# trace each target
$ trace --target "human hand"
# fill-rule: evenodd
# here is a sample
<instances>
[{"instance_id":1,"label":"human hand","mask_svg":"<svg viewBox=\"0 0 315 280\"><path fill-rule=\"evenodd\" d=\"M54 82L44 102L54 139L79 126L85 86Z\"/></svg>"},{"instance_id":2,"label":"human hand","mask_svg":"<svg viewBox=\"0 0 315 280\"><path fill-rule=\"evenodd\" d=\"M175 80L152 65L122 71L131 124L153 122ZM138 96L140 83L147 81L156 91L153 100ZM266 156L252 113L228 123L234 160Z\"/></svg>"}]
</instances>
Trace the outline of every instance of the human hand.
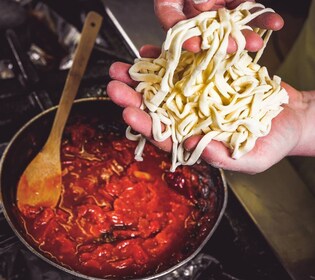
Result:
<instances>
[{"instance_id":1,"label":"human hand","mask_svg":"<svg viewBox=\"0 0 315 280\"><path fill-rule=\"evenodd\" d=\"M244 0L154 0L155 12L158 19L162 26L166 31L180 21L189 18L193 17L204 11L215 10L224 7L231 9L236 8L240 3L247 2ZM284 23L282 17L276 13L265 13L251 22L252 27L256 27L276 31L281 29ZM256 33L249 30L244 30L243 33L246 39L246 48L248 51L255 52L263 47L263 39ZM185 41L184 48L190 51L195 52L200 51L201 38L195 37ZM237 49L236 43L231 37L227 51L229 53L234 53Z\"/></svg>"},{"instance_id":2,"label":"human hand","mask_svg":"<svg viewBox=\"0 0 315 280\"><path fill-rule=\"evenodd\" d=\"M313 144L315 137L315 131L312 120L315 118L315 92L301 92L296 90L283 82L283 86L287 91L289 95L289 104L284 106L284 110L272 121L272 127L270 133L266 136L258 139L253 150L236 160L231 158L229 149L220 142L215 141L211 141L204 150L201 157L207 162L215 167L252 174L264 171L288 155L315 155L315 148ZM137 85L130 77L128 73L130 65L125 63L117 62L112 65L110 69L110 75L113 80L108 84L107 93L113 101L120 106L124 107L123 116L125 122L135 130L143 135L149 140L162 149L171 152L172 142L170 138L162 142L157 142L152 139L152 122L150 116L139 108L142 102L142 97L140 93L136 92L133 88ZM144 46L140 51L141 56L146 57L155 57L159 55L160 49L152 46ZM188 150L194 149L201 136L194 136L186 140L185 147Z\"/></svg>"}]
</instances>

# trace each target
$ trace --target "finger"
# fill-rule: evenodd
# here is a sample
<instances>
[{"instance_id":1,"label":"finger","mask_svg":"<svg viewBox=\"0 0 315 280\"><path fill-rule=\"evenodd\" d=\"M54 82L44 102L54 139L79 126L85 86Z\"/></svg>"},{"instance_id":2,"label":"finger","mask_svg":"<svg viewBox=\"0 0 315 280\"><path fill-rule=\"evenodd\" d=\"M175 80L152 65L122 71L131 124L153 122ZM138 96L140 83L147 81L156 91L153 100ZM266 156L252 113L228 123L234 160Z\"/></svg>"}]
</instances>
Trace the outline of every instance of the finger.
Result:
<instances>
[{"instance_id":1,"label":"finger","mask_svg":"<svg viewBox=\"0 0 315 280\"><path fill-rule=\"evenodd\" d=\"M245 38L246 42L245 49L251 52L256 52L262 48L264 44L263 39L256 33L250 30L243 30L242 32Z\"/></svg>"},{"instance_id":2,"label":"finger","mask_svg":"<svg viewBox=\"0 0 315 280\"><path fill-rule=\"evenodd\" d=\"M156 58L160 55L161 51L161 48L156 46L150 45L145 45L141 47L139 51L141 57L152 58Z\"/></svg>"},{"instance_id":3,"label":"finger","mask_svg":"<svg viewBox=\"0 0 315 280\"><path fill-rule=\"evenodd\" d=\"M227 170L242 172L252 174L263 172L286 156L295 147L298 142L299 136L299 131L300 131L298 122L286 121L290 118L291 110L283 110L276 118L274 118L271 130L267 136L258 138L253 149L238 159L233 159L231 156L231 152L222 142L212 141L208 144L202 153L201 157L207 162L215 167ZM192 151L196 146L202 136L192 136L185 141L184 145L187 150Z\"/></svg>"},{"instance_id":4,"label":"finger","mask_svg":"<svg viewBox=\"0 0 315 280\"><path fill-rule=\"evenodd\" d=\"M251 21L250 25L254 27L259 27L259 28L271 30L276 31L280 30L283 26L284 25L284 21L282 17L278 14L277 13L269 12L270 13L265 13L261 15Z\"/></svg>"},{"instance_id":5,"label":"finger","mask_svg":"<svg viewBox=\"0 0 315 280\"><path fill-rule=\"evenodd\" d=\"M213 140L206 147L202 153L201 157L208 163L215 167L225 169L227 166L230 171L233 167L230 162L230 153L227 147L225 147L223 143ZM184 144L185 148L189 151L193 151L197 145L201 138L201 136L192 136L186 140Z\"/></svg>"},{"instance_id":6,"label":"finger","mask_svg":"<svg viewBox=\"0 0 315 280\"><path fill-rule=\"evenodd\" d=\"M165 141L159 142L153 140L152 137L152 122L151 117L147 113L140 109L133 107L128 107L124 109L123 114L123 118L126 123L131 126L132 129L141 134L145 137L151 142L158 147L164 150L169 152L171 151L172 143L170 138L166 139Z\"/></svg>"},{"instance_id":7,"label":"finger","mask_svg":"<svg viewBox=\"0 0 315 280\"><path fill-rule=\"evenodd\" d=\"M192 37L184 42L183 47L186 50L195 53L199 52L201 49L201 37Z\"/></svg>"},{"instance_id":8,"label":"finger","mask_svg":"<svg viewBox=\"0 0 315 280\"><path fill-rule=\"evenodd\" d=\"M126 107L130 106L135 107L140 107L142 100L141 94L137 92L124 83L119 81L110 81L107 86L107 93L113 102L122 107Z\"/></svg>"},{"instance_id":9,"label":"finger","mask_svg":"<svg viewBox=\"0 0 315 280\"><path fill-rule=\"evenodd\" d=\"M230 35L227 49L227 53L229 54L234 53L237 51L237 44L235 40L234 40Z\"/></svg>"},{"instance_id":10,"label":"finger","mask_svg":"<svg viewBox=\"0 0 315 280\"><path fill-rule=\"evenodd\" d=\"M239 159L235 159L231 158L231 154L228 148L224 146L224 144L217 141L213 141L207 145L202 154L202 158L208 163L213 166L219 168L226 170L241 172L244 172L249 174L253 174L264 171L267 167L260 166L261 162L257 160L257 156L253 161L253 157L248 154Z\"/></svg>"},{"instance_id":11,"label":"finger","mask_svg":"<svg viewBox=\"0 0 315 280\"><path fill-rule=\"evenodd\" d=\"M245 38L246 42L245 49L251 52L256 52L260 50L263 46L264 44L263 40L258 34L253 31L249 30L243 30L242 32ZM230 36L229 41L227 51L228 54L235 53L237 50L237 44L235 40L231 37Z\"/></svg>"},{"instance_id":12,"label":"finger","mask_svg":"<svg viewBox=\"0 0 315 280\"><path fill-rule=\"evenodd\" d=\"M231 154L229 150L223 143L213 140L206 147L202 153L201 158L214 167L232 171L244 172L250 174L254 174L258 172L263 172L264 168L259 166L260 162L256 160L257 161L252 161L250 156L245 156L240 159L236 160L231 158ZM185 148L190 151L194 149L199 141L201 137L199 136L193 136L185 141Z\"/></svg>"},{"instance_id":13,"label":"finger","mask_svg":"<svg viewBox=\"0 0 315 280\"><path fill-rule=\"evenodd\" d=\"M159 21L164 29L167 30L173 26L178 22L182 20L186 19L186 17L183 11L184 7L184 0L155 0L154 5L155 13Z\"/></svg>"},{"instance_id":14,"label":"finger","mask_svg":"<svg viewBox=\"0 0 315 280\"><path fill-rule=\"evenodd\" d=\"M304 106L308 104L309 100L306 100L302 97L304 97L305 93L297 90L288 84L283 81L281 82L281 86L285 89L289 96L289 102L287 106L289 106L293 108L298 108L302 110L306 110ZM310 95L315 97L315 94Z\"/></svg>"},{"instance_id":15,"label":"finger","mask_svg":"<svg viewBox=\"0 0 315 280\"><path fill-rule=\"evenodd\" d=\"M133 80L132 80L128 72L131 66L131 65L126 63L120 62L116 62L112 64L109 69L109 74L112 79L120 81L134 87L138 84Z\"/></svg>"},{"instance_id":16,"label":"finger","mask_svg":"<svg viewBox=\"0 0 315 280\"><path fill-rule=\"evenodd\" d=\"M284 25L284 21L282 17L278 14L273 12L270 12L260 15L251 21L251 26L275 31L280 30L283 26ZM234 9L242 3L247 1L254 2L256 2L252 0L229 0L231 1L226 1L227 3L227 8L232 9Z\"/></svg>"},{"instance_id":17,"label":"finger","mask_svg":"<svg viewBox=\"0 0 315 280\"><path fill-rule=\"evenodd\" d=\"M256 33L250 30L245 30L242 32L245 38L246 42L245 49L251 52L256 52L262 48L264 43L262 38ZM196 53L200 51L201 49L201 37L193 37L185 42L183 45L183 48L189 51ZM235 40L231 37L229 37L229 41L227 51L228 54L235 53L237 50L237 44Z\"/></svg>"}]
</instances>

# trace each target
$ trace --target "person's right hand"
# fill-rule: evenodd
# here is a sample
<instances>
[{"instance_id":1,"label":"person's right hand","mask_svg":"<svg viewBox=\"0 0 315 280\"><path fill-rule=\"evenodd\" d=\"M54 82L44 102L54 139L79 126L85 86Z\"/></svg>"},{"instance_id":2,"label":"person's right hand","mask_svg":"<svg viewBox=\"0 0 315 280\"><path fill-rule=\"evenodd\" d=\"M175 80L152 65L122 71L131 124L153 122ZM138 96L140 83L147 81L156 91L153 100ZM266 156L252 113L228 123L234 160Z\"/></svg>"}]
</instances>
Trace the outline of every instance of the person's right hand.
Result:
<instances>
[{"instance_id":1,"label":"person's right hand","mask_svg":"<svg viewBox=\"0 0 315 280\"><path fill-rule=\"evenodd\" d=\"M154 0L155 9L155 13L165 32L177 23L182 20L193 17L204 11L216 10L223 7L230 9L237 7L240 3L247 2L244 0ZM250 26L276 31L283 27L284 22L281 16L276 13L266 13L254 19ZM262 48L263 45L263 41L259 35L252 31L248 30L244 30L243 33L246 38L246 48L248 51L255 52ZM200 47L201 39L197 37L187 40L184 45L184 48L190 51L196 52L200 51ZM229 53L235 52L237 50L237 46L233 38L230 38L229 47L227 51Z\"/></svg>"},{"instance_id":2,"label":"person's right hand","mask_svg":"<svg viewBox=\"0 0 315 280\"><path fill-rule=\"evenodd\" d=\"M222 143L217 141L211 141L202 153L202 158L207 162L215 167L247 173L256 173L264 171L288 155L304 155L315 156L315 131L314 127L315 111L315 91L311 92L301 92L296 90L283 82L283 84L289 95L289 104L284 106L284 110L272 121L272 127L270 133L266 136L258 139L254 148L238 160L231 158L229 149ZM162 149L171 152L172 142L170 138L162 142L157 142L152 139L152 121L150 115L139 108L142 102L142 95L133 89L137 83L132 80L128 73L130 65L120 62L116 62L110 68L110 75L113 80L108 85L107 92L113 102L125 108L123 112L123 117L126 123L132 127L132 129L142 134L150 141ZM151 46L145 46L140 50L140 54L144 57L157 57L161 49ZM190 151L195 147L201 136L193 136L185 141L185 148Z\"/></svg>"}]
</instances>

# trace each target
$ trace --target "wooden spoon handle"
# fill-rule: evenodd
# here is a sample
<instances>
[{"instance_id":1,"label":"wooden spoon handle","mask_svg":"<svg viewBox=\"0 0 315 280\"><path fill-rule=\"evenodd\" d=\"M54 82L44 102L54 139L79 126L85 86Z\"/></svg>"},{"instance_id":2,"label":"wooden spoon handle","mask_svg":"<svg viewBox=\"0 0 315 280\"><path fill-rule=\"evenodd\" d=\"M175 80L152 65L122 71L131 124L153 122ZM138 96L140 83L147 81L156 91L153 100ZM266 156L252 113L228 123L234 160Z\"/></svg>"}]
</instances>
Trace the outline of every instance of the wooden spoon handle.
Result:
<instances>
[{"instance_id":1,"label":"wooden spoon handle","mask_svg":"<svg viewBox=\"0 0 315 280\"><path fill-rule=\"evenodd\" d=\"M85 71L91 53L97 36L102 23L102 17L95 12L89 12L86 19L81 33L81 37L75 53L72 66L68 74L64 88L56 114L50 135L46 144L47 148L59 147L63 131L75 97L79 88L81 80Z\"/></svg>"}]
</instances>

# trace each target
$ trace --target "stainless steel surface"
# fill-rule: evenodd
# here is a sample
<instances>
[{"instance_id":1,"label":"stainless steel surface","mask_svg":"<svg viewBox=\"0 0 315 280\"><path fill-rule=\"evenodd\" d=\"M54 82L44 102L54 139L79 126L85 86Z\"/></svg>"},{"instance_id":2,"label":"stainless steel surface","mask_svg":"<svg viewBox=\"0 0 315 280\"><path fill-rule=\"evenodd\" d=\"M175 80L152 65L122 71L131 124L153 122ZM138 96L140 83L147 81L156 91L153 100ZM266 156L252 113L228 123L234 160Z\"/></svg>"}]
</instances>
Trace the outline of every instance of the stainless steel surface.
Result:
<instances>
[{"instance_id":1,"label":"stainless steel surface","mask_svg":"<svg viewBox=\"0 0 315 280\"><path fill-rule=\"evenodd\" d=\"M288 160L285 159L267 171L263 173L255 175L249 175L232 172L225 172L229 186L233 191L241 202L269 243L286 269L290 274L293 279L315 279L315 201L314 197L290 164Z\"/></svg>"},{"instance_id":2,"label":"stainless steel surface","mask_svg":"<svg viewBox=\"0 0 315 280\"><path fill-rule=\"evenodd\" d=\"M145 44L151 44L160 46L164 40L165 36L165 32L161 28L156 18L154 13L153 0L103 0L106 6L108 6L112 13L115 17L123 29L126 35L127 35L138 50Z\"/></svg>"},{"instance_id":3,"label":"stainless steel surface","mask_svg":"<svg viewBox=\"0 0 315 280\"><path fill-rule=\"evenodd\" d=\"M297 173L289 161L285 159L265 172L254 176L230 172L226 172L229 185L241 203L247 211L274 251L276 255L293 279L301 280L308 279L315 279L315 198L309 188L305 185L302 173ZM148 43L161 45L165 35L162 31L155 17L153 7L153 1L141 0L132 1L126 0L106 0L105 2L109 7L131 40L138 49L144 44ZM132 10L133 17L128 16ZM269 64L265 58L264 63Z\"/></svg>"}]
</instances>

